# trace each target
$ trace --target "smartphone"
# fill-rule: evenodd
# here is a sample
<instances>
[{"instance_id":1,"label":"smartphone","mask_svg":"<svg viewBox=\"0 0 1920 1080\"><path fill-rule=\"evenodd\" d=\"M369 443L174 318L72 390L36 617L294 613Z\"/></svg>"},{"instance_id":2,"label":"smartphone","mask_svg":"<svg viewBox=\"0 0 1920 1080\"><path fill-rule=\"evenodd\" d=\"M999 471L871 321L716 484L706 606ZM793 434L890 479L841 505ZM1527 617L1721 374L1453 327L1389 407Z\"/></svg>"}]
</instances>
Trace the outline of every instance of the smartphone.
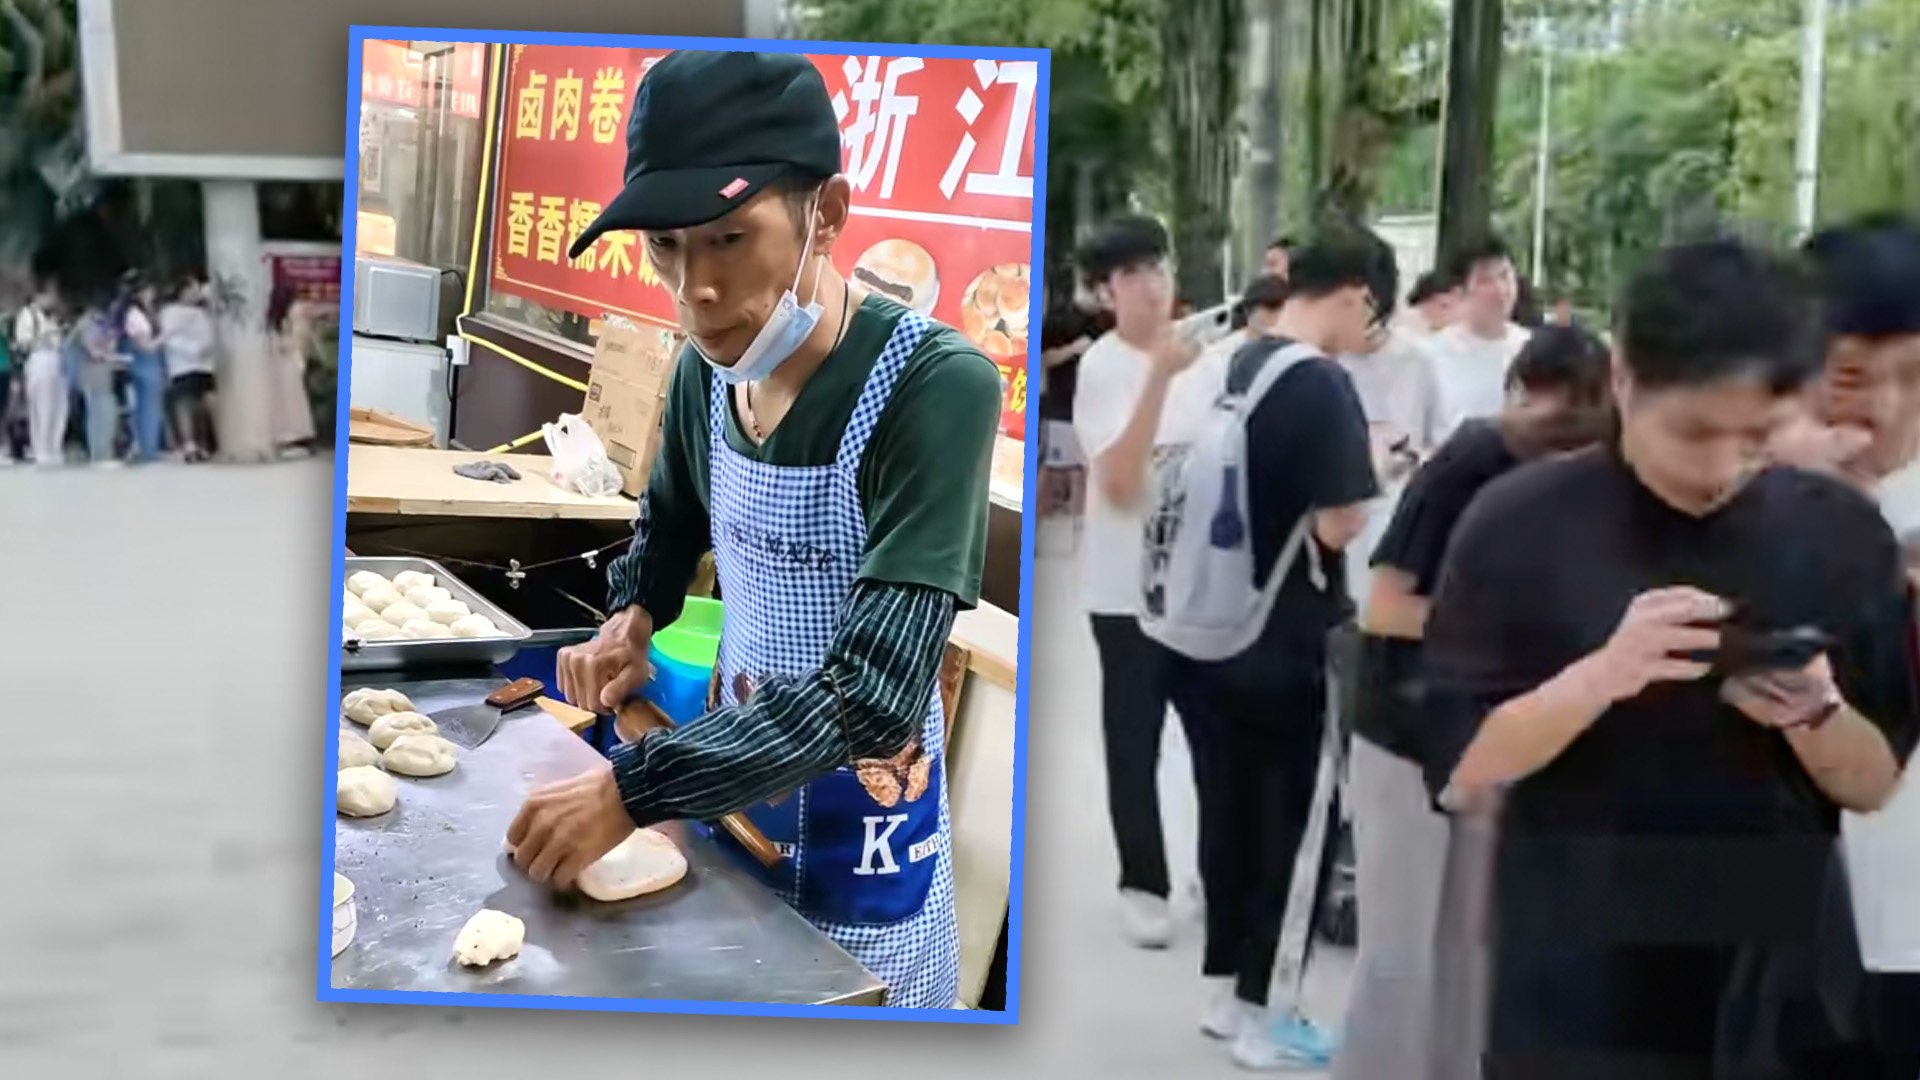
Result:
<instances>
[{"instance_id":1,"label":"smartphone","mask_svg":"<svg viewBox=\"0 0 1920 1080\"><path fill-rule=\"evenodd\" d=\"M1232 305L1221 305L1210 309L1190 315L1178 321L1174 328L1176 335L1196 346L1203 348L1219 340L1231 331Z\"/></svg>"},{"instance_id":2,"label":"smartphone","mask_svg":"<svg viewBox=\"0 0 1920 1080\"><path fill-rule=\"evenodd\" d=\"M1709 660L1715 673L1726 676L1768 671L1800 670L1834 645L1832 637L1815 627L1806 626L1782 630L1764 630L1747 626L1728 624L1720 627L1720 645Z\"/></svg>"}]
</instances>

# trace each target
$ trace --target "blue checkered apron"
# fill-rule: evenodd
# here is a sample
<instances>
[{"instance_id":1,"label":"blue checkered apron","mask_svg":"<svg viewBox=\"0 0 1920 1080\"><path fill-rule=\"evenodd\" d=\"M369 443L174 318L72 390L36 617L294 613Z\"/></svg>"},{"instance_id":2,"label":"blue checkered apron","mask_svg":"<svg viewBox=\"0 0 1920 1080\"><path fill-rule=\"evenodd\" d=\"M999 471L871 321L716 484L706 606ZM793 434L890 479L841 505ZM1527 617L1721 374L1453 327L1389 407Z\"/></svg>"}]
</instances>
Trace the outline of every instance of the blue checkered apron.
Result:
<instances>
[{"instance_id":1,"label":"blue checkered apron","mask_svg":"<svg viewBox=\"0 0 1920 1080\"><path fill-rule=\"evenodd\" d=\"M894 759L846 764L790 792L744 812L787 856L769 870L743 859L765 882L889 987L887 1006L951 1008L958 992L958 944L943 758L944 722L937 686L931 691L919 741ZM821 668L865 554L867 529L856 478L865 449L902 370L929 327L924 316L903 315L868 378L831 464L802 467L771 466L733 451L725 437L730 406L727 383L713 378L710 397L711 522L718 577L725 591L726 617L716 670L717 703L734 704L770 679L799 677Z\"/></svg>"}]
</instances>

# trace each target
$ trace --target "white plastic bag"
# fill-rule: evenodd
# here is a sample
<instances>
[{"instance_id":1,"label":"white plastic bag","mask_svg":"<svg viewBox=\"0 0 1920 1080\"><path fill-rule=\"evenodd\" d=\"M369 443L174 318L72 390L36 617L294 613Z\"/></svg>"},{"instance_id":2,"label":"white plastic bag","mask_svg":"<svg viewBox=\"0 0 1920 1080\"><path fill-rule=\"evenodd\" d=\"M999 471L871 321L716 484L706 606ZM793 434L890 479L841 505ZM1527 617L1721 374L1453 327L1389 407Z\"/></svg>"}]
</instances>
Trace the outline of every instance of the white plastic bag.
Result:
<instances>
[{"instance_id":1,"label":"white plastic bag","mask_svg":"<svg viewBox=\"0 0 1920 1080\"><path fill-rule=\"evenodd\" d=\"M578 414L562 414L557 422L542 424L542 436L553 463L552 474L556 483L590 497L606 497L619 493L623 478L611 461L599 437Z\"/></svg>"}]
</instances>

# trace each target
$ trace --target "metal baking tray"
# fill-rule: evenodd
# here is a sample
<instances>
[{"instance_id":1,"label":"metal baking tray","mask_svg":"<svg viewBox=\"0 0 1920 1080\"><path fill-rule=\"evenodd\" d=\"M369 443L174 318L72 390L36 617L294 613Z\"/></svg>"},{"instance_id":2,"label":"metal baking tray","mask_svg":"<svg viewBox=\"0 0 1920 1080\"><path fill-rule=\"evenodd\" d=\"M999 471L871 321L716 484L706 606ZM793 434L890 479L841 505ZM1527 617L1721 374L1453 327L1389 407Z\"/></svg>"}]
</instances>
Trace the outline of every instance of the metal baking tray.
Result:
<instances>
[{"instance_id":1,"label":"metal baking tray","mask_svg":"<svg viewBox=\"0 0 1920 1080\"><path fill-rule=\"evenodd\" d=\"M429 574L455 598L465 603L474 613L486 615L503 632L499 637L342 643L340 671L374 671L473 663L497 664L511 658L532 635L531 630L433 560L409 557L350 557L344 559L343 583L358 571L372 571L391 579L399 573L410 570ZM334 607L335 622L339 620L340 605Z\"/></svg>"}]
</instances>

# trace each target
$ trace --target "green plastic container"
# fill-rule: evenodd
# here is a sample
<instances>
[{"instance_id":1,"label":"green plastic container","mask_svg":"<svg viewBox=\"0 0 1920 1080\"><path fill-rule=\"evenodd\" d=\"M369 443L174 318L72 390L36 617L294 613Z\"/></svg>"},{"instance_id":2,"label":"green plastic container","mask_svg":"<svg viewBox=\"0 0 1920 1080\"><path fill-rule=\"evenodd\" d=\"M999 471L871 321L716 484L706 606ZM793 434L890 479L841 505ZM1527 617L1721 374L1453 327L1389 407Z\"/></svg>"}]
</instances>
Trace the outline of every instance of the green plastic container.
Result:
<instances>
[{"instance_id":1,"label":"green plastic container","mask_svg":"<svg viewBox=\"0 0 1920 1080\"><path fill-rule=\"evenodd\" d=\"M687 666L711 670L716 662L723 620L724 605L721 601L697 597L688 597L680 617L671 625L655 632L651 644L664 656Z\"/></svg>"}]
</instances>

